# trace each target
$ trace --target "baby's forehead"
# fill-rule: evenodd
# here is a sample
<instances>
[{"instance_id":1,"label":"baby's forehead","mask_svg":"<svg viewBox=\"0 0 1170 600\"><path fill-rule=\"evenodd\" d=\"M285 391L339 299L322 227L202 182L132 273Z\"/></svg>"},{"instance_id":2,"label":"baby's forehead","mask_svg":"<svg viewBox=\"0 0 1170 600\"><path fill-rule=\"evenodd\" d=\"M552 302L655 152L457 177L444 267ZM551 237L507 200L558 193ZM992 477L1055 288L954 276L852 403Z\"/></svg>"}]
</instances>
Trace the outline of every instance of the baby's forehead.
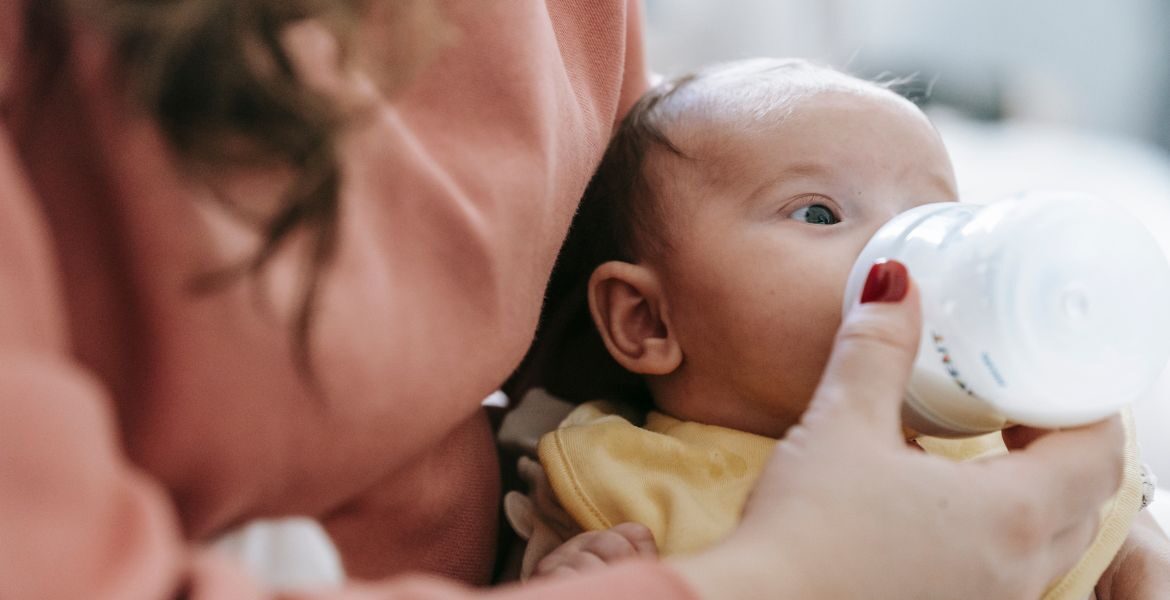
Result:
<instances>
[{"instance_id":1,"label":"baby's forehead","mask_svg":"<svg viewBox=\"0 0 1170 600\"><path fill-rule=\"evenodd\" d=\"M780 126L812 100L832 96L838 100L863 105L876 102L905 101L886 88L824 67L818 67L802 61L782 61L763 59L718 66L702 72L671 93L662 107L666 133L686 154L695 156L716 150L723 144L747 133Z\"/></svg>"},{"instance_id":2,"label":"baby's forehead","mask_svg":"<svg viewBox=\"0 0 1170 600\"><path fill-rule=\"evenodd\" d=\"M829 69L804 62L763 59L720 66L700 73L671 92L659 106L662 129L683 156L659 152L656 160L650 160L647 166L658 173L664 183L683 175L691 179L701 175L718 180L735 177L743 158L743 141L774 134L781 129L791 129L785 137L800 136L799 130L784 126L789 122L820 118L818 107L830 106L845 107L867 113L878 107L921 114L913 104L882 86Z\"/></svg>"},{"instance_id":3,"label":"baby's forehead","mask_svg":"<svg viewBox=\"0 0 1170 600\"><path fill-rule=\"evenodd\" d=\"M755 185L765 172L772 176L780 151L785 157L820 148L821 159L837 164L824 156L841 144L832 127L825 127L824 119L837 119L843 114L879 115L888 111L905 114L914 113L924 129L934 130L918 108L885 87L802 61L757 60L718 66L681 81L661 97L650 119L671 143L650 147L641 170L651 191L652 203L667 229L675 218L684 217L702 204L739 197L740 188Z\"/></svg>"}]
</instances>

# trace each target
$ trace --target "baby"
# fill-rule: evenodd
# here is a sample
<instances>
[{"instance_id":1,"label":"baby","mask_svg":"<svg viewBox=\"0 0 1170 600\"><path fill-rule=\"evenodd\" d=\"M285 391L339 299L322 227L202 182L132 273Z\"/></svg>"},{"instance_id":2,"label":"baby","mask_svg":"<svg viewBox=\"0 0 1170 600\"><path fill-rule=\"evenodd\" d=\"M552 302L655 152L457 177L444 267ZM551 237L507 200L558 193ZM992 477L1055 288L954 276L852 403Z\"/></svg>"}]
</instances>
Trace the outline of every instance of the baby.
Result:
<instances>
[{"instance_id":1,"label":"baby","mask_svg":"<svg viewBox=\"0 0 1170 600\"><path fill-rule=\"evenodd\" d=\"M717 541L732 530L775 441L799 420L819 381L839 325L845 282L853 262L873 233L892 216L924 203L958 200L953 167L938 133L918 107L882 86L798 60L759 59L717 66L658 86L639 101L623 121L587 191L550 290L550 319L575 299L587 303L593 326L610 358L637 379L589 391L590 397L623 395L624 403L590 402L579 407L539 443L540 466L528 462L520 468L536 489L529 499L508 498L508 515L524 534L553 533L530 545L525 567L538 573L572 568L630 553L687 553ZM1125 493L1138 482L1128 474L1125 487L1102 513L1111 535L1101 535L1079 565L1054 587L1052 597L1084 599L1117 550L1138 507ZM1004 450L1001 438L960 441L923 440L926 450L962 460ZM611 533L608 537L576 536L557 552L558 560L537 562L550 548L580 530ZM880 517L881 507L857 507Z\"/></svg>"}]
</instances>

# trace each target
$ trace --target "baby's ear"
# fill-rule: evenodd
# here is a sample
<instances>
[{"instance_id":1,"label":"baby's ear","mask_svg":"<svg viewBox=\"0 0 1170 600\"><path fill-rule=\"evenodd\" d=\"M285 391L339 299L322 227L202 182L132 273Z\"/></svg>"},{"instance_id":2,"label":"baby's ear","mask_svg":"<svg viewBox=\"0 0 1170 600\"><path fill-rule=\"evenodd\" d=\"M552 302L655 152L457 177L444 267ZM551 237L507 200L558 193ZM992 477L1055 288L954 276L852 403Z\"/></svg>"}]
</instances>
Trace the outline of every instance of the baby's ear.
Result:
<instances>
[{"instance_id":1,"label":"baby's ear","mask_svg":"<svg viewBox=\"0 0 1170 600\"><path fill-rule=\"evenodd\" d=\"M656 274L647 267L619 261L611 261L601 265L592 273L588 288L589 307L594 322L611 356L627 370L644 375L664 375L674 371L682 361L681 349L671 329L664 295Z\"/></svg>"}]
</instances>

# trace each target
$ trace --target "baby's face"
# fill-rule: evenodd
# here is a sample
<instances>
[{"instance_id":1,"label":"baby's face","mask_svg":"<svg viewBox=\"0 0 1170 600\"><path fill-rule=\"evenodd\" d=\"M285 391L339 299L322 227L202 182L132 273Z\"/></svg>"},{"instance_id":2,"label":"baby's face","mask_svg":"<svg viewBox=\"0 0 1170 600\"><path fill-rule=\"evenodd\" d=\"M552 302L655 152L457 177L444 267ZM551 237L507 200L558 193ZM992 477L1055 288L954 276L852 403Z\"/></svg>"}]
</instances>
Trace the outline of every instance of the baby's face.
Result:
<instances>
[{"instance_id":1,"label":"baby's face","mask_svg":"<svg viewBox=\"0 0 1170 600\"><path fill-rule=\"evenodd\" d=\"M658 173L671 250L656 260L673 330L682 349L683 361L677 372L652 383L661 408L679 417L777 437L798 420L822 375L840 319L845 282L852 264L872 234L893 215L924 203L957 200L952 166L938 134L918 108L891 93L876 90L868 92L823 92L798 101L786 117L730 128L726 122L689 123L675 131L696 162L666 157Z\"/></svg>"}]
</instances>

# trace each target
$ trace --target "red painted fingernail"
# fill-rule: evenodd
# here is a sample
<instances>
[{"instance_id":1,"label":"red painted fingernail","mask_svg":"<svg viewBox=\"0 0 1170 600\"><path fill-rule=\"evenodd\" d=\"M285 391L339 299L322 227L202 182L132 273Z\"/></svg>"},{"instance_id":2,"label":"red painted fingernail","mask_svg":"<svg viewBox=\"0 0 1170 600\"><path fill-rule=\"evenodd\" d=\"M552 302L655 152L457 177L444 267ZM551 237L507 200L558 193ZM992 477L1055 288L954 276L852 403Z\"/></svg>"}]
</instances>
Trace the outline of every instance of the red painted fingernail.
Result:
<instances>
[{"instance_id":1,"label":"red painted fingernail","mask_svg":"<svg viewBox=\"0 0 1170 600\"><path fill-rule=\"evenodd\" d=\"M880 259L873 264L868 274L861 297L860 303L879 302L899 302L905 297L909 287L909 277L906 267L896 260Z\"/></svg>"}]
</instances>

